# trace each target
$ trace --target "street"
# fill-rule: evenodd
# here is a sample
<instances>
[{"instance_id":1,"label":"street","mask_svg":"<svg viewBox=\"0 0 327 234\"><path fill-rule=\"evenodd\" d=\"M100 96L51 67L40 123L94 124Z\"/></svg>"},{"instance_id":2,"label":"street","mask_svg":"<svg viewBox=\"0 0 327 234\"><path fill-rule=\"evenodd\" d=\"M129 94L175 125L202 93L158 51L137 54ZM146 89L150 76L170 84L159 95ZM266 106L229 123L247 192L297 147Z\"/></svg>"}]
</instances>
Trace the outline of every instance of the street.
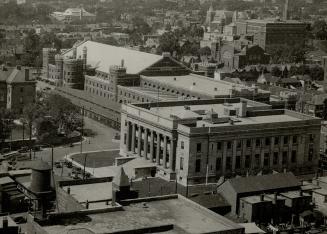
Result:
<instances>
[{"instance_id":1,"label":"street","mask_svg":"<svg viewBox=\"0 0 327 234\"><path fill-rule=\"evenodd\" d=\"M94 120L85 117L84 120L85 125L85 129L91 129L97 134L93 137L88 137L83 141L82 148L83 152L88 151L98 151L112 149L119 149L119 142L113 142L112 140L118 131L113 129ZM64 159L68 154L80 152L81 149L80 144L75 144L72 148L68 145L56 147L55 146L53 156L54 158L54 162ZM35 158L51 163L51 148L46 148L39 152L35 152ZM34 158L34 152L32 152L32 158ZM58 171L61 171L60 167Z\"/></svg>"}]
</instances>

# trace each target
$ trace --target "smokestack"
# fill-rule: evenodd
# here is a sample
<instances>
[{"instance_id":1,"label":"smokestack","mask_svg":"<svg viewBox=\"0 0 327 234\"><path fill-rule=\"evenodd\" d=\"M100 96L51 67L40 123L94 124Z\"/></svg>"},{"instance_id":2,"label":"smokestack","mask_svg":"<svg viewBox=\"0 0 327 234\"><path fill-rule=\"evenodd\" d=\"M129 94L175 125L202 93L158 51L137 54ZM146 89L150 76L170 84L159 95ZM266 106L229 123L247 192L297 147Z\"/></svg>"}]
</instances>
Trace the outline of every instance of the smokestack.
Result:
<instances>
[{"instance_id":1,"label":"smokestack","mask_svg":"<svg viewBox=\"0 0 327 234\"><path fill-rule=\"evenodd\" d=\"M241 106L239 110L239 117L246 117L247 111L247 102L245 100L241 100Z\"/></svg>"},{"instance_id":2,"label":"smokestack","mask_svg":"<svg viewBox=\"0 0 327 234\"><path fill-rule=\"evenodd\" d=\"M121 67L124 67L124 59L122 59L121 62Z\"/></svg>"}]
</instances>

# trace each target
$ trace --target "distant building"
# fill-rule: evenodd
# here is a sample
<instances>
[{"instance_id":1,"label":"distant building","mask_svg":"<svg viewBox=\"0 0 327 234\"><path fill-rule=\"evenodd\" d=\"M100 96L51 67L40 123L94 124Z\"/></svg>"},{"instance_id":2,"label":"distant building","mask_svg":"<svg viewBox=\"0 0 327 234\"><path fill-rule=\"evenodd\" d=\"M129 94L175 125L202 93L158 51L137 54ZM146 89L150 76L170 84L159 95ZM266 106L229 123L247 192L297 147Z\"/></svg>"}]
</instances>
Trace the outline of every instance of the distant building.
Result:
<instances>
[{"instance_id":1,"label":"distant building","mask_svg":"<svg viewBox=\"0 0 327 234\"><path fill-rule=\"evenodd\" d=\"M9 109L15 112L20 114L23 112L23 108L28 105L35 102L36 94L36 82L37 81L33 80L31 72L29 68L24 68L20 66L14 67L16 68L3 66L0 69L0 109L4 108L5 109Z\"/></svg>"},{"instance_id":2,"label":"distant building","mask_svg":"<svg viewBox=\"0 0 327 234\"><path fill-rule=\"evenodd\" d=\"M158 175L169 180L177 179L178 183L185 184L203 183L207 180L211 182L217 181L219 177L234 174L246 174L247 170L254 171L274 169L281 171L285 168L297 171L311 171L318 165L321 120L295 112L286 110L272 110L271 106L247 100L237 99L194 100L186 101L148 103L129 105L123 105L122 110L120 155L128 157L137 156L156 164L158 169Z\"/></svg>"},{"instance_id":3,"label":"distant building","mask_svg":"<svg viewBox=\"0 0 327 234\"><path fill-rule=\"evenodd\" d=\"M80 22L78 21L86 22L91 23L89 22L94 22L96 18L96 15L88 12L83 8L69 8L63 12L53 12L51 15L53 18L59 21L69 24L75 22Z\"/></svg>"},{"instance_id":4,"label":"distant building","mask_svg":"<svg viewBox=\"0 0 327 234\"><path fill-rule=\"evenodd\" d=\"M241 36L253 36L253 44L257 44L267 52L269 53L271 49L275 46L285 45L304 45L305 40L306 31L308 24L293 20L284 21L276 20L256 20L251 20L236 22L237 26L237 34Z\"/></svg>"},{"instance_id":5,"label":"distant building","mask_svg":"<svg viewBox=\"0 0 327 234\"><path fill-rule=\"evenodd\" d=\"M212 6L211 5L208 11L207 12L205 24L209 27L209 31L213 32L214 31L216 30L222 34L224 26L229 25L233 20L233 16L234 12L233 11L219 10L214 10Z\"/></svg>"}]
</instances>

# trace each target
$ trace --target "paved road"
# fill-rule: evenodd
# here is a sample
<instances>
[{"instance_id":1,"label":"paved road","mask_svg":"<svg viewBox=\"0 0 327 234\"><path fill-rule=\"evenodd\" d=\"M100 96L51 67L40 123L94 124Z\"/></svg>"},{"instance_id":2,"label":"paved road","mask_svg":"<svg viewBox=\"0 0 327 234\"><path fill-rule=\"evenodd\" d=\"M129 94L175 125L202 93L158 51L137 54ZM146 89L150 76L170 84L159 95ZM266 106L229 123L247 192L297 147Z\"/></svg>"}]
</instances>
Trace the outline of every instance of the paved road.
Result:
<instances>
[{"instance_id":1,"label":"paved road","mask_svg":"<svg viewBox=\"0 0 327 234\"><path fill-rule=\"evenodd\" d=\"M93 151L113 149L119 149L119 142L113 142L112 140L118 131L100 123L88 118L84 118L85 126L86 129L92 129L97 134L93 137L87 138L83 141L82 148L83 152L86 151ZM68 144L67 146L54 147L54 161L58 161L65 158L68 154L80 152L80 143L71 148ZM47 148L35 153L36 158L47 162L51 162L51 148Z\"/></svg>"}]
</instances>

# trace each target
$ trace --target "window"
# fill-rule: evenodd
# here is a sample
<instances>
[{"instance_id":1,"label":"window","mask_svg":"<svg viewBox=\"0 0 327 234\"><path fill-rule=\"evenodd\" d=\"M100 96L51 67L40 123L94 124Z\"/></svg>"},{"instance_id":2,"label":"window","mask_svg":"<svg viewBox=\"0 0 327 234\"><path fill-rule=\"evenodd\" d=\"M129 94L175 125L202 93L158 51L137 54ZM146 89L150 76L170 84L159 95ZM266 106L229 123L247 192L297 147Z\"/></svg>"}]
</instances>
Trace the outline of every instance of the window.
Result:
<instances>
[{"instance_id":1,"label":"window","mask_svg":"<svg viewBox=\"0 0 327 234\"><path fill-rule=\"evenodd\" d=\"M249 139L246 140L246 145L247 147L251 147L251 140Z\"/></svg>"},{"instance_id":2,"label":"window","mask_svg":"<svg viewBox=\"0 0 327 234\"><path fill-rule=\"evenodd\" d=\"M313 142L314 140L314 134L310 134L310 141Z\"/></svg>"},{"instance_id":3,"label":"window","mask_svg":"<svg viewBox=\"0 0 327 234\"><path fill-rule=\"evenodd\" d=\"M260 139L256 139L256 147L260 147Z\"/></svg>"},{"instance_id":4,"label":"window","mask_svg":"<svg viewBox=\"0 0 327 234\"><path fill-rule=\"evenodd\" d=\"M219 171L221 168L221 158L216 158L216 171Z\"/></svg>"},{"instance_id":5,"label":"window","mask_svg":"<svg viewBox=\"0 0 327 234\"><path fill-rule=\"evenodd\" d=\"M242 147L242 141L237 141L237 147L238 149Z\"/></svg>"},{"instance_id":6,"label":"window","mask_svg":"<svg viewBox=\"0 0 327 234\"><path fill-rule=\"evenodd\" d=\"M201 153L201 148L202 144L201 143L197 143L197 153Z\"/></svg>"},{"instance_id":7,"label":"window","mask_svg":"<svg viewBox=\"0 0 327 234\"><path fill-rule=\"evenodd\" d=\"M278 164L279 157L279 153L278 152L274 152L273 159L273 164L276 165Z\"/></svg>"},{"instance_id":8,"label":"window","mask_svg":"<svg viewBox=\"0 0 327 234\"><path fill-rule=\"evenodd\" d=\"M184 143L185 142L181 141L181 149L184 149Z\"/></svg>"},{"instance_id":9,"label":"window","mask_svg":"<svg viewBox=\"0 0 327 234\"><path fill-rule=\"evenodd\" d=\"M24 92L24 87L20 87L20 92Z\"/></svg>"},{"instance_id":10,"label":"window","mask_svg":"<svg viewBox=\"0 0 327 234\"><path fill-rule=\"evenodd\" d=\"M126 134L124 134L124 143L126 146L126 138L127 138Z\"/></svg>"},{"instance_id":11,"label":"window","mask_svg":"<svg viewBox=\"0 0 327 234\"><path fill-rule=\"evenodd\" d=\"M201 168L201 159L196 159L196 161L195 165L196 163L195 168L195 172L200 172Z\"/></svg>"},{"instance_id":12,"label":"window","mask_svg":"<svg viewBox=\"0 0 327 234\"><path fill-rule=\"evenodd\" d=\"M274 144L277 145L279 144L279 137L275 137L274 140Z\"/></svg>"},{"instance_id":13,"label":"window","mask_svg":"<svg viewBox=\"0 0 327 234\"><path fill-rule=\"evenodd\" d=\"M23 101L23 97L20 97L19 100L19 101L22 105Z\"/></svg>"},{"instance_id":14,"label":"window","mask_svg":"<svg viewBox=\"0 0 327 234\"><path fill-rule=\"evenodd\" d=\"M229 140L227 143L227 149L231 149L232 148L232 144Z\"/></svg>"},{"instance_id":15,"label":"window","mask_svg":"<svg viewBox=\"0 0 327 234\"><path fill-rule=\"evenodd\" d=\"M284 145L288 144L288 136L284 136Z\"/></svg>"},{"instance_id":16,"label":"window","mask_svg":"<svg viewBox=\"0 0 327 234\"><path fill-rule=\"evenodd\" d=\"M310 150L309 148L308 161L312 161L313 157L313 149L311 148Z\"/></svg>"},{"instance_id":17,"label":"window","mask_svg":"<svg viewBox=\"0 0 327 234\"><path fill-rule=\"evenodd\" d=\"M236 169L240 169L241 165L241 157L240 156L236 156L236 160L235 167Z\"/></svg>"},{"instance_id":18,"label":"window","mask_svg":"<svg viewBox=\"0 0 327 234\"><path fill-rule=\"evenodd\" d=\"M291 161L292 163L296 163L296 158L297 154L296 150L293 150L292 153L291 157Z\"/></svg>"},{"instance_id":19,"label":"window","mask_svg":"<svg viewBox=\"0 0 327 234\"><path fill-rule=\"evenodd\" d=\"M226 168L227 170L231 170L232 168L232 158L230 157L226 157Z\"/></svg>"},{"instance_id":20,"label":"window","mask_svg":"<svg viewBox=\"0 0 327 234\"><path fill-rule=\"evenodd\" d=\"M293 136L293 144L297 144L297 136Z\"/></svg>"},{"instance_id":21,"label":"window","mask_svg":"<svg viewBox=\"0 0 327 234\"><path fill-rule=\"evenodd\" d=\"M260 154L255 154L255 167L259 167L260 165Z\"/></svg>"},{"instance_id":22,"label":"window","mask_svg":"<svg viewBox=\"0 0 327 234\"><path fill-rule=\"evenodd\" d=\"M287 162L288 152L286 151L284 151L282 155L282 163L283 165L287 164Z\"/></svg>"},{"instance_id":23,"label":"window","mask_svg":"<svg viewBox=\"0 0 327 234\"><path fill-rule=\"evenodd\" d=\"M182 157L180 157L180 170L183 170L184 158Z\"/></svg>"},{"instance_id":24,"label":"window","mask_svg":"<svg viewBox=\"0 0 327 234\"><path fill-rule=\"evenodd\" d=\"M221 150L222 146L222 143L221 142L217 142L217 151Z\"/></svg>"},{"instance_id":25,"label":"window","mask_svg":"<svg viewBox=\"0 0 327 234\"><path fill-rule=\"evenodd\" d=\"M246 155L245 158L245 167L248 168L250 167L251 163L251 159L250 155Z\"/></svg>"},{"instance_id":26,"label":"window","mask_svg":"<svg viewBox=\"0 0 327 234\"><path fill-rule=\"evenodd\" d=\"M265 153L264 156L264 165L265 167L269 166L269 153Z\"/></svg>"}]
</instances>

